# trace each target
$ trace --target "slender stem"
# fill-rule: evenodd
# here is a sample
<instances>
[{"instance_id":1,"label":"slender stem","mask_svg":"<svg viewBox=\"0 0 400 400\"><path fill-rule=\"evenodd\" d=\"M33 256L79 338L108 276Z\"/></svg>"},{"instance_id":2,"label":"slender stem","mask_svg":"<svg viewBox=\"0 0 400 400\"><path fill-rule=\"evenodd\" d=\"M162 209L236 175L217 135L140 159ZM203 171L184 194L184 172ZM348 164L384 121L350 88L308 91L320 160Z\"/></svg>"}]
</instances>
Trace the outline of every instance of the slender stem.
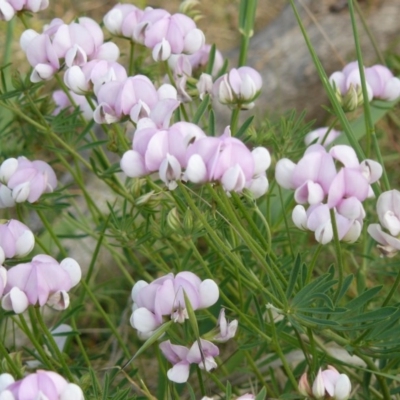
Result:
<instances>
[{"instance_id":1,"label":"slender stem","mask_svg":"<svg viewBox=\"0 0 400 400\"><path fill-rule=\"evenodd\" d=\"M298 386L298 384L293 374L292 369L289 365L285 356L280 346L275 326L275 324L271 309L268 309L268 313L270 321L270 325L272 333L273 343L275 349L278 355L282 362L283 366L284 369L292 385L295 390Z\"/></svg>"},{"instance_id":2,"label":"slender stem","mask_svg":"<svg viewBox=\"0 0 400 400\"><path fill-rule=\"evenodd\" d=\"M307 277L306 282L310 282L311 280L313 271L318 257L322 249L322 244L319 244L317 248L314 253L312 260L308 268L307 273Z\"/></svg>"},{"instance_id":3,"label":"slender stem","mask_svg":"<svg viewBox=\"0 0 400 400\"><path fill-rule=\"evenodd\" d=\"M3 340L0 340L0 355L6 360L6 364L10 370L13 372L14 376L18 379L22 379L23 375L18 367L14 362L14 361L10 356L3 342Z\"/></svg>"},{"instance_id":4,"label":"slender stem","mask_svg":"<svg viewBox=\"0 0 400 400\"><path fill-rule=\"evenodd\" d=\"M260 383L265 387L270 398L277 398L278 396L274 391L272 387L268 385L264 377L259 370L253 358L249 353L248 351L244 351L245 356L247 361L251 367L254 373L257 377Z\"/></svg>"},{"instance_id":5,"label":"slender stem","mask_svg":"<svg viewBox=\"0 0 400 400\"><path fill-rule=\"evenodd\" d=\"M383 303L382 302L382 307L385 307L389 302L394 294L397 290L400 283L400 271L399 271L396 277L396 279L393 285L392 286L390 291L386 297Z\"/></svg>"},{"instance_id":6,"label":"slender stem","mask_svg":"<svg viewBox=\"0 0 400 400\"><path fill-rule=\"evenodd\" d=\"M43 318L39 308L35 308L35 312L37 320L50 345L52 350L56 355L59 361L63 368L65 374L68 378L70 382L74 382L74 378L70 371L69 367L68 366L65 361L65 359L57 345L55 341L53 336L47 327L43 320Z\"/></svg>"},{"instance_id":7,"label":"slender stem","mask_svg":"<svg viewBox=\"0 0 400 400\"><path fill-rule=\"evenodd\" d=\"M357 12L362 23L363 27L369 38L379 61L382 65L385 65L385 59L382 53L379 48L379 46L371 30L368 26L367 22L361 9L357 1L354 3L354 7Z\"/></svg>"},{"instance_id":8,"label":"slender stem","mask_svg":"<svg viewBox=\"0 0 400 400\"><path fill-rule=\"evenodd\" d=\"M31 342L40 356L42 360L41 360L46 366L48 368L51 370L54 368L52 363L49 357L44 350L42 346L35 337L30 330L26 321L23 315L19 313L19 319L22 330Z\"/></svg>"},{"instance_id":9,"label":"slender stem","mask_svg":"<svg viewBox=\"0 0 400 400\"><path fill-rule=\"evenodd\" d=\"M287 216L285 211L285 207L283 199L282 190L279 184L278 186L279 196L282 210L285 227L287 233L287 237L291 254L293 261L295 258L295 254L293 249L293 245L291 239L288 222L287 220Z\"/></svg>"},{"instance_id":10,"label":"slender stem","mask_svg":"<svg viewBox=\"0 0 400 400\"><path fill-rule=\"evenodd\" d=\"M325 71L322 66L308 35L302 20L296 7L294 0L289 0L295 15L296 19L301 30L307 46L322 83L331 103L336 115L340 121L347 138L349 142L355 151L359 159L365 159L365 155L358 141L355 139L354 132L343 110L336 97L336 95L331 84L330 83Z\"/></svg>"},{"instance_id":11,"label":"slender stem","mask_svg":"<svg viewBox=\"0 0 400 400\"><path fill-rule=\"evenodd\" d=\"M59 250L61 255L65 258L68 256L66 252L59 239L55 233L52 227L45 216L44 215L38 208L36 212L45 227L47 231L50 235Z\"/></svg>"},{"instance_id":12,"label":"slender stem","mask_svg":"<svg viewBox=\"0 0 400 400\"><path fill-rule=\"evenodd\" d=\"M81 284L95 305L97 309L102 316L104 320L109 327L112 332L113 333L125 355L128 359L131 358L131 354L120 334L107 314L88 285L85 281L86 280L81 280Z\"/></svg>"},{"instance_id":13,"label":"slender stem","mask_svg":"<svg viewBox=\"0 0 400 400\"><path fill-rule=\"evenodd\" d=\"M383 190L390 190L390 185L388 177L385 168L382 155L380 149L377 139L374 125L372 117L370 105L368 99L368 92L367 90L365 73L363 64L363 60L359 37L355 18L354 5L354 0L349 0L348 2L352 25L353 34L355 43L356 50L362 89L363 96L364 100L363 105L365 117L367 138L372 137L373 146L377 157L383 169L382 177L383 179Z\"/></svg>"},{"instance_id":14,"label":"slender stem","mask_svg":"<svg viewBox=\"0 0 400 400\"><path fill-rule=\"evenodd\" d=\"M237 129L238 121L240 110L240 104L237 104L235 108L232 111L230 125L231 135L234 136L235 136Z\"/></svg>"},{"instance_id":15,"label":"slender stem","mask_svg":"<svg viewBox=\"0 0 400 400\"><path fill-rule=\"evenodd\" d=\"M338 266L338 286L335 295L335 303L341 291L341 290L343 282L343 270L344 272L343 260L338 232L336 220L335 213L334 209L330 209L330 215L333 232L335 249Z\"/></svg>"}]
</instances>

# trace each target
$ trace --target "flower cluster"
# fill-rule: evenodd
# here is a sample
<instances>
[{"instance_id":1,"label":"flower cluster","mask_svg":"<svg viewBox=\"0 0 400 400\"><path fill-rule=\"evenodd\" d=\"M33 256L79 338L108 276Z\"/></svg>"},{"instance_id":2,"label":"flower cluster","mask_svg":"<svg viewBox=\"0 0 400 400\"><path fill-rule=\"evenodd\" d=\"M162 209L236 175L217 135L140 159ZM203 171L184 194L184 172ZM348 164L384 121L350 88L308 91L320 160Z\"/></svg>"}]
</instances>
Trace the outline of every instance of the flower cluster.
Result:
<instances>
[{"instance_id":1,"label":"flower cluster","mask_svg":"<svg viewBox=\"0 0 400 400\"><path fill-rule=\"evenodd\" d=\"M185 271L179 273L175 276L171 273L155 280L149 284L144 281L138 281L134 286L132 290L133 308L133 312L130 320L131 324L143 338L151 336L154 330L164 322L164 317L168 316L175 322L183 323L188 317L184 295L189 299L191 306L194 310L207 308L215 304L219 297L219 290L217 285L213 280L209 279L202 281L192 272Z\"/></svg>"},{"instance_id":2,"label":"flower cluster","mask_svg":"<svg viewBox=\"0 0 400 400\"><path fill-rule=\"evenodd\" d=\"M34 235L28 227L19 221L11 219L0 224L0 265L2 265L6 258L23 257L30 253L34 246L35 242Z\"/></svg>"},{"instance_id":3,"label":"flower cluster","mask_svg":"<svg viewBox=\"0 0 400 400\"><path fill-rule=\"evenodd\" d=\"M186 15L178 13L172 15L165 10L148 7L143 11L132 5L124 4L117 4L114 8L107 13L104 18L104 23L106 27L111 33L125 37L143 45L152 50L152 56L155 61L165 61L173 54L177 55L183 53L192 54L199 50L203 45L205 40L203 32L197 28L195 22Z\"/></svg>"},{"instance_id":4,"label":"flower cluster","mask_svg":"<svg viewBox=\"0 0 400 400\"><path fill-rule=\"evenodd\" d=\"M84 396L80 387L73 383L69 383L60 375L51 371L39 370L35 373L30 374L18 381L14 381L14 378L9 374L5 373L0 375L0 400L20 400L35 399L58 400L84 400Z\"/></svg>"},{"instance_id":5,"label":"flower cluster","mask_svg":"<svg viewBox=\"0 0 400 400\"><path fill-rule=\"evenodd\" d=\"M328 369L324 370L319 369L317 376L313 383L312 387L309 385L306 372L303 374L299 382L299 392L303 395L309 398L320 400L325 399L342 400L346 400L350 397L351 389L351 382L346 374L340 374L333 366L328 366Z\"/></svg>"},{"instance_id":6,"label":"flower cluster","mask_svg":"<svg viewBox=\"0 0 400 400\"><path fill-rule=\"evenodd\" d=\"M177 186L176 181L181 179L195 183L201 183L219 181L227 192L233 191L240 192L247 187L257 199L268 190L268 181L265 173L270 164L270 155L267 149L260 146L251 152L239 139L231 137L229 126L226 128L224 134L219 137L207 137L204 132L194 124L183 122L179 122L164 130L157 129L154 123L149 128L147 123L144 128L138 127L133 140L133 149L125 153L121 161L121 168L129 177L139 177L158 171L161 178L171 191Z\"/></svg>"},{"instance_id":7,"label":"flower cluster","mask_svg":"<svg viewBox=\"0 0 400 400\"><path fill-rule=\"evenodd\" d=\"M69 296L67 292L73 287L78 284L81 278L81 270L79 265L73 258L65 258L60 264L53 258L47 255L38 255L33 258L31 262L19 264L9 269L6 273L2 272L0 282L0 290L2 284L3 290L2 307L8 311L13 311L18 314L26 310L29 305L37 306L42 306L46 304L57 310L65 310L69 305Z\"/></svg>"},{"instance_id":8,"label":"flower cluster","mask_svg":"<svg viewBox=\"0 0 400 400\"><path fill-rule=\"evenodd\" d=\"M58 18L52 20L50 24L46 26L41 34L31 29L26 30L22 35L20 41L21 47L26 54L28 60L33 69L32 73L30 78L32 82L37 82L50 79L60 68L64 62L68 68L75 65L82 66L89 60L101 59L109 61L115 61L119 56L119 49L114 43L110 42L104 43L104 35L99 25L93 20L87 17L82 17L68 25Z\"/></svg>"},{"instance_id":9,"label":"flower cluster","mask_svg":"<svg viewBox=\"0 0 400 400\"><path fill-rule=\"evenodd\" d=\"M383 193L379 196L376 207L380 224L372 224L368 226L368 233L379 243L378 247L384 256L393 257L400 249L400 192L397 190L392 190ZM388 232L390 233L385 232L382 227Z\"/></svg>"},{"instance_id":10,"label":"flower cluster","mask_svg":"<svg viewBox=\"0 0 400 400\"><path fill-rule=\"evenodd\" d=\"M360 74L358 62L354 61L345 66L342 71L334 72L329 79L331 83L335 88L337 97L343 106L345 110L349 111L353 110L364 102L362 91ZM366 83L366 87L368 95L368 102L375 98L390 101L395 100L400 97L400 79L394 77L391 71L386 67L382 65L375 65L368 68L364 68Z\"/></svg>"},{"instance_id":11,"label":"flower cluster","mask_svg":"<svg viewBox=\"0 0 400 400\"><path fill-rule=\"evenodd\" d=\"M295 199L298 204L293 210L292 219L296 226L301 229L308 229L314 232L317 241L323 244L330 242L333 238L333 229L331 220L330 209L334 210L339 239L350 242L357 240L361 232L365 212L362 203L366 198L373 195L370 185L378 180L383 172L380 164L370 159L359 162L354 150L350 147L345 145L333 146L329 152L322 146L317 143L309 147L300 161L296 164L288 159L280 159L276 166L276 180L283 188L295 190ZM335 163L339 163L343 166L337 172ZM307 204L311 206L306 210L301 204Z\"/></svg>"},{"instance_id":12,"label":"flower cluster","mask_svg":"<svg viewBox=\"0 0 400 400\"><path fill-rule=\"evenodd\" d=\"M17 159L13 158L9 158L2 163L0 167L0 208L15 206L15 202L20 203L26 201L32 203L37 201L43 193L51 192L57 187L57 179L54 170L45 162L40 160L30 161L26 158L21 156Z\"/></svg>"},{"instance_id":13,"label":"flower cluster","mask_svg":"<svg viewBox=\"0 0 400 400\"><path fill-rule=\"evenodd\" d=\"M47 8L49 4L49 0L0 0L0 20L10 21L16 13L24 10L32 12L37 12L43 10Z\"/></svg>"}]
</instances>

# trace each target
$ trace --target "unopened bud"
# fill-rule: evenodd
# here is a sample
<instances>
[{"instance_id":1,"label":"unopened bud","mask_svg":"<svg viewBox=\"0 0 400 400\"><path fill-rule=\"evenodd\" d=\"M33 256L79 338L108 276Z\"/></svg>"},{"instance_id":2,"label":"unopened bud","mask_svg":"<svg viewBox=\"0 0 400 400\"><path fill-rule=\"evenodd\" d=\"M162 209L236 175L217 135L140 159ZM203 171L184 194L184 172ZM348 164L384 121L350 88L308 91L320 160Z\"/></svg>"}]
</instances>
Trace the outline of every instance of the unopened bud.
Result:
<instances>
[{"instance_id":1,"label":"unopened bud","mask_svg":"<svg viewBox=\"0 0 400 400\"><path fill-rule=\"evenodd\" d=\"M183 227L186 232L192 232L193 228L193 215L189 208L187 208L183 219Z\"/></svg>"},{"instance_id":2,"label":"unopened bud","mask_svg":"<svg viewBox=\"0 0 400 400\"><path fill-rule=\"evenodd\" d=\"M174 208L168 213L167 218L167 223L172 230L176 232L177 231L181 230L182 226L179 214L176 208Z\"/></svg>"}]
</instances>

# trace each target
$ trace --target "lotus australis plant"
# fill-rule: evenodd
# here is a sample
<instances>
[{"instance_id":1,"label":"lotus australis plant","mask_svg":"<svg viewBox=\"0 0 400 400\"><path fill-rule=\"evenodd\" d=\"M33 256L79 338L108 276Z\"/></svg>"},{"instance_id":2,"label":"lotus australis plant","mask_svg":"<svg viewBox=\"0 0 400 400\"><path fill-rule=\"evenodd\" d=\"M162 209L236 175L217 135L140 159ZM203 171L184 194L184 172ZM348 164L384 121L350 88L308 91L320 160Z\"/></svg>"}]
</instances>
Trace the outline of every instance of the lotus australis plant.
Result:
<instances>
[{"instance_id":1,"label":"lotus australis plant","mask_svg":"<svg viewBox=\"0 0 400 400\"><path fill-rule=\"evenodd\" d=\"M316 16L334 45L340 42L341 57L356 53L358 58L330 75L337 60L312 47L320 32L303 22L304 10L298 10L293 0L267 31L259 29L264 1L168 1L134 0L124 3L35 0L0 0L1 61L0 77L0 400L104 400L161 399L243 400L288 399L334 400L393 400L398 394L400 307L398 255L400 248L399 144L400 55L397 47L380 48L381 37L396 35L395 1L374 5L374 13L364 13L364 3L349 0L343 16L328 15L330 21L351 19L333 36L323 14ZM277 46L271 34L292 11L301 29L285 29L281 71L263 69L275 52L263 45ZM324 97L330 100L312 110L285 110L299 91L311 102ZM311 54L312 65L301 65L301 32ZM315 97L311 83L318 74L322 92ZM368 33L360 44L359 19ZM364 67L366 61L379 58L379 64ZM233 49L224 55L219 44ZM325 122L315 127L312 120Z\"/></svg>"}]
</instances>

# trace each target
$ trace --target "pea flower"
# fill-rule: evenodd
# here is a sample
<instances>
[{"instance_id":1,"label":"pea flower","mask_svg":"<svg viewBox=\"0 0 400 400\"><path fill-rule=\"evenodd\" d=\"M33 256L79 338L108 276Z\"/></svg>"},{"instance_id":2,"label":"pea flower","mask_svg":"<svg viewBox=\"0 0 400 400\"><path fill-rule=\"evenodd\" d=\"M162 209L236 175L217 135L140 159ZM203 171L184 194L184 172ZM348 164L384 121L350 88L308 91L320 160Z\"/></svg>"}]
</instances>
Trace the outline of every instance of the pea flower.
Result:
<instances>
[{"instance_id":1,"label":"pea flower","mask_svg":"<svg viewBox=\"0 0 400 400\"><path fill-rule=\"evenodd\" d=\"M315 380L312 387L312 393L316 399L323 399L328 396L336 400L346 400L349 398L351 390L351 382L346 374L340 374L333 366L328 366L328 369L324 370L319 369L319 371Z\"/></svg>"},{"instance_id":2,"label":"pea flower","mask_svg":"<svg viewBox=\"0 0 400 400\"><path fill-rule=\"evenodd\" d=\"M218 366L214 358L219 355L219 348L212 343L201 338L199 341L194 342L190 349L184 346L174 345L168 340L163 342L159 345L160 349L169 362L174 366L167 371L168 380L178 383L182 383L186 382L189 376L190 369L190 364L198 364L200 368L210 371Z\"/></svg>"},{"instance_id":3,"label":"pea flower","mask_svg":"<svg viewBox=\"0 0 400 400\"><path fill-rule=\"evenodd\" d=\"M379 196L376 207L380 224L370 224L368 227L368 233L379 243L378 246L382 254L388 257L393 257L400 249L400 192L397 190L392 190L383 193Z\"/></svg>"},{"instance_id":4,"label":"pea flower","mask_svg":"<svg viewBox=\"0 0 400 400\"><path fill-rule=\"evenodd\" d=\"M123 156L121 160L121 167L128 177L137 177L146 175L150 173L158 171L161 178L166 184L171 191L177 187L176 181L180 179L182 170L186 165L186 152L189 144L205 136L204 132L194 124L182 121L177 123L166 129L159 129L153 121L143 118L143 122L138 124L138 128L133 139L132 150L127 151ZM168 115L176 104L174 101L169 109L164 108Z\"/></svg>"},{"instance_id":5,"label":"pea flower","mask_svg":"<svg viewBox=\"0 0 400 400\"><path fill-rule=\"evenodd\" d=\"M354 61L345 66L342 71L334 72L328 79L336 91L336 96L345 111L353 111L359 106L363 104L364 100L362 91L360 74L359 69L358 62ZM373 97L373 91L370 85L366 81L366 86L368 94L368 97L367 101L371 101Z\"/></svg>"},{"instance_id":6,"label":"pea flower","mask_svg":"<svg viewBox=\"0 0 400 400\"><path fill-rule=\"evenodd\" d=\"M144 12L134 30L133 36L135 40L149 48L152 49L152 56L155 61L164 61L168 59L171 54L193 54L203 46L205 39L203 32L197 28L195 22L186 15L178 13L171 15L166 10L148 8Z\"/></svg>"},{"instance_id":7,"label":"pea flower","mask_svg":"<svg viewBox=\"0 0 400 400\"><path fill-rule=\"evenodd\" d=\"M84 396L80 387L73 383L69 383L60 375L52 371L38 370L37 372L28 375L20 380L15 381L11 375L7 374L0 374L0 400L18 400L35 399L58 400L84 400Z\"/></svg>"},{"instance_id":8,"label":"pea flower","mask_svg":"<svg viewBox=\"0 0 400 400\"><path fill-rule=\"evenodd\" d=\"M133 311L130 321L132 326L144 337L151 335L153 331L163 323L164 317L168 316L175 322L183 323L188 317L184 296L184 292L191 303L193 310L207 308L214 304L219 299L219 290L217 285L213 280L209 279L202 281L196 275L191 272L186 271L178 273L175 277L172 273L157 279L149 284L144 281L138 281L132 289Z\"/></svg>"},{"instance_id":9,"label":"pea flower","mask_svg":"<svg viewBox=\"0 0 400 400\"><path fill-rule=\"evenodd\" d=\"M7 281L2 302L2 307L8 311L13 311L18 314L26 310L29 305L38 306L42 306L46 304L57 310L65 310L69 305L69 296L67 292L73 287L78 284L81 278L81 270L79 265L73 258L66 258L60 264L53 258L47 255L38 255L33 258L31 262L17 265L8 270L7 275Z\"/></svg>"},{"instance_id":10,"label":"pea flower","mask_svg":"<svg viewBox=\"0 0 400 400\"><path fill-rule=\"evenodd\" d=\"M105 26L108 31L114 35L121 36L132 40L134 30L143 14L144 11L131 4L122 4L117 4L104 16L103 21Z\"/></svg>"},{"instance_id":11,"label":"pea flower","mask_svg":"<svg viewBox=\"0 0 400 400\"><path fill-rule=\"evenodd\" d=\"M8 21L12 19L15 14L16 13L23 10L34 12L38 12L47 8L49 4L49 0L0 0L0 20Z\"/></svg>"},{"instance_id":12,"label":"pea flower","mask_svg":"<svg viewBox=\"0 0 400 400\"><path fill-rule=\"evenodd\" d=\"M366 80L372 90L374 98L378 98L383 100L392 101L398 99L400 96L400 79L393 76L392 72L385 66L381 65L376 65L365 69Z\"/></svg>"},{"instance_id":13,"label":"pea flower","mask_svg":"<svg viewBox=\"0 0 400 400\"><path fill-rule=\"evenodd\" d=\"M3 264L6 258L23 257L30 253L34 246L35 242L34 235L26 225L16 220L11 219L0 224L0 265Z\"/></svg>"},{"instance_id":14,"label":"pea flower","mask_svg":"<svg viewBox=\"0 0 400 400\"><path fill-rule=\"evenodd\" d=\"M2 208L6 208L15 206L15 202L12 196L12 191L5 185L1 183L0 184L0 209Z\"/></svg>"},{"instance_id":15,"label":"pea flower","mask_svg":"<svg viewBox=\"0 0 400 400\"><path fill-rule=\"evenodd\" d=\"M222 104L226 104L231 106L235 106L237 105L244 109L251 109L254 105L254 101L260 93L262 85L262 79L260 74L255 70L253 68L244 66L237 69L232 69L229 73L225 74L216 80L213 86L213 94Z\"/></svg>"},{"instance_id":16,"label":"pea flower","mask_svg":"<svg viewBox=\"0 0 400 400\"><path fill-rule=\"evenodd\" d=\"M330 129L327 127L322 127L308 133L305 137L304 141L307 147L311 144L317 143L318 144L322 144L323 139L325 138L325 140L323 144L324 147L328 147L336 138L340 136L341 132L334 129ZM329 129L329 134L328 132Z\"/></svg>"},{"instance_id":17,"label":"pea flower","mask_svg":"<svg viewBox=\"0 0 400 400\"><path fill-rule=\"evenodd\" d=\"M228 323L225 316L225 310L223 307L220 312L217 324L217 328L219 329L218 335L217 333L212 340L223 343L234 337L236 333L238 326L238 321L234 320Z\"/></svg>"},{"instance_id":18,"label":"pea flower","mask_svg":"<svg viewBox=\"0 0 400 400\"><path fill-rule=\"evenodd\" d=\"M0 266L0 298L2 297L7 281L7 270L2 266Z\"/></svg>"},{"instance_id":19,"label":"pea flower","mask_svg":"<svg viewBox=\"0 0 400 400\"><path fill-rule=\"evenodd\" d=\"M43 193L51 192L57 187L57 179L54 171L50 165L45 162L40 160L30 161L26 158L21 156L17 159L13 158L4 161L0 169L0 175L2 180L11 190L13 200L18 203L26 201L32 203L37 201Z\"/></svg>"},{"instance_id":20,"label":"pea flower","mask_svg":"<svg viewBox=\"0 0 400 400\"><path fill-rule=\"evenodd\" d=\"M63 60L68 68L75 65L82 66L90 60L99 59L110 61L115 61L119 56L119 49L114 43L110 42L104 43L104 35L99 25L92 19L85 17L81 17L68 25L59 19L53 20L44 30L41 34L31 29L26 30L22 35L20 41L21 47L26 54L28 60L33 69L32 73L30 78L32 82L37 82L50 79L61 66Z\"/></svg>"}]
</instances>

